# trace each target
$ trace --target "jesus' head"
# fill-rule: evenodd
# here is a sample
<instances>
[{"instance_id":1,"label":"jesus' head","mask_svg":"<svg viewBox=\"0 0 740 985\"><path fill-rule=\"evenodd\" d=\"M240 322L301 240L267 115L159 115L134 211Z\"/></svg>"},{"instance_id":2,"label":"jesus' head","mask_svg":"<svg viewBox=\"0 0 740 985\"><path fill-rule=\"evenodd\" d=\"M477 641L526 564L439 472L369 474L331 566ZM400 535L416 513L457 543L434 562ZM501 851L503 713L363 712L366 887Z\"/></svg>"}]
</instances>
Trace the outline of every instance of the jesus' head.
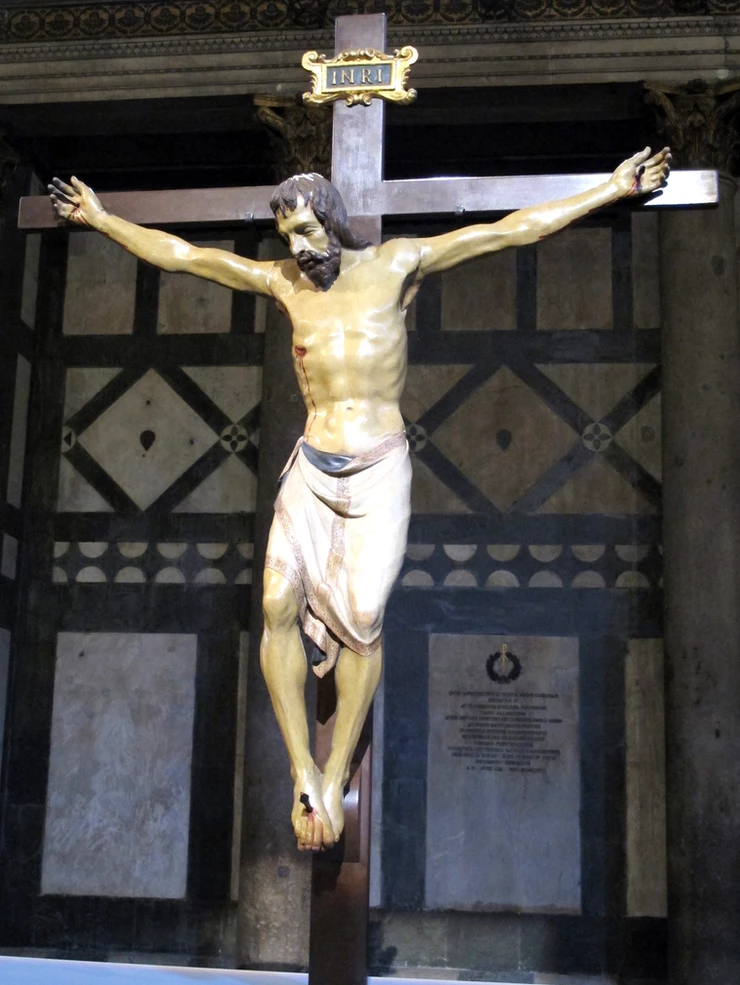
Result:
<instances>
[{"instance_id":1,"label":"jesus' head","mask_svg":"<svg viewBox=\"0 0 740 985\"><path fill-rule=\"evenodd\" d=\"M342 248L363 249L371 244L351 231L345 206L337 189L326 179L317 173L295 175L278 185L270 201L279 233L286 241L301 270L317 286L326 291L333 284L339 274Z\"/></svg>"}]
</instances>

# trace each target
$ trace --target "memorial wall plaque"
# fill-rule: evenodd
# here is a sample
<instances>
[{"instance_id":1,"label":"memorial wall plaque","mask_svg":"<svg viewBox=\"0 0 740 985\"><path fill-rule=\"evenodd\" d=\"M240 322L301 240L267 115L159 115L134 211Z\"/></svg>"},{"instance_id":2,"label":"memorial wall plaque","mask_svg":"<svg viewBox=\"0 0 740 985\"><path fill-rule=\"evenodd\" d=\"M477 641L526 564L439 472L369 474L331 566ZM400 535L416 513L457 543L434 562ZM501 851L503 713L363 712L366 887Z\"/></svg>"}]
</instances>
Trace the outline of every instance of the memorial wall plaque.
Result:
<instances>
[{"instance_id":1,"label":"memorial wall plaque","mask_svg":"<svg viewBox=\"0 0 740 985\"><path fill-rule=\"evenodd\" d=\"M425 905L430 908L580 913L580 780L578 710L578 639L555 637L431 635L430 640L428 765Z\"/></svg>"}]
</instances>

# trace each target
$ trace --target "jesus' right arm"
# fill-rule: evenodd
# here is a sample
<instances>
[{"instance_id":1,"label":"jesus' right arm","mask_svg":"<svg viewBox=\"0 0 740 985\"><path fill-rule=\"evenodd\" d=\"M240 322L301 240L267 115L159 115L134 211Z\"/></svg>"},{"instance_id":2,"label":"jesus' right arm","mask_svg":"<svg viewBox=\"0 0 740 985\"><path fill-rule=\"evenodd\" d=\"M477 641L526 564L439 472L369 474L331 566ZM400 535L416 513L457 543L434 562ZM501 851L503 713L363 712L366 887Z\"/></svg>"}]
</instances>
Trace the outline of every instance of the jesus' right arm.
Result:
<instances>
[{"instance_id":1,"label":"jesus' right arm","mask_svg":"<svg viewBox=\"0 0 740 985\"><path fill-rule=\"evenodd\" d=\"M94 192L79 179L72 177L69 185L55 177L49 190L55 212L62 218L100 232L139 258L166 271L187 273L217 282L228 288L272 296L270 281L275 265L272 261L258 261L236 255L220 249L197 247L178 237L160 230L144 228L107 212Z\"/></svg>"}]
</instances>

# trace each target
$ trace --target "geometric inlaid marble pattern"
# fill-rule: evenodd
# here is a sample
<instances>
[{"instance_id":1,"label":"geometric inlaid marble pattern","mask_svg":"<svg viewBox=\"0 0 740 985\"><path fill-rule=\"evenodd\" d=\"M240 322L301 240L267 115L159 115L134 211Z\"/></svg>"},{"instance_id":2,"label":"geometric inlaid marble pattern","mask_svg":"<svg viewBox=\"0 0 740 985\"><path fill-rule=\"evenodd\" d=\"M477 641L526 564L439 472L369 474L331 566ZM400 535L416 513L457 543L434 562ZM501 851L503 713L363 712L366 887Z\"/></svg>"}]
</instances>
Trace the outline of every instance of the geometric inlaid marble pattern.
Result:
<instances>
[{"instance_id":1,"label":"geometric inlaid marble pattern","mask_svg":"<svg viewBox=\"0 0 740 985\"><path fill-rule=\"evenodd\" d=\"M59 484L56 508L59 513L94 512L113 512L113 507L86 480L68 461L63 454L59 463Z\"/></svg>"},{"instance_id":2,"label":"geometric inlaid marble pattern","mask_svg":"<svg viewBox=\"0 0 740 985\"><path fill-rule=\"evenodd\" d=\"M619 431L616 437L617 443L657 480L661 481L662 467L661 415L661 396L659 392Z\"/></svg>"},{"instance_id":3,"label":"geometric inlaid marble pattern","mask_svg":"<svg viewBox=\"0 0 740 985\"><path fill-rule=\"evenodd\" d=\"M52 582L62 584L74 581L95 584L112 582L120 584L144 584L244 585L252 582L253 543L244 541L234 544L219 542L190 543L166 541L153 543L145 542L55 542Z\"/></svg>"},{"instance_id":4,"label":"geometric inlaid marble pattern","mask_svg":"<svg viewBox=\"0 0 740 985\"><path fill-rule=\"evenodd\" d=\"M63 417L65 422L74 414L83 407L121 371L119 368L95 367L80 368L74 367L66 370L65 399Z\"/></svg>"},{"instance_id":5,"label":"geometric inlaid marble pattern","mask_svg":"<svg viewBox=\"0 0 740 985\"><path fill-rule=\"evenodd\" d=\"M413 514L462 514L471 512L470 508L453 490L432 472L430 468L418 456L412 455L411 459L412 467L411 502Z\"/></svg>"},{"instance_id":6,"label":"geometric inlaid marble pattern","mask_svg":"<svg viewBox=\"0 0 740 985\"><path fill-rule=\"evenodd\" d=\"M574 364L560 364L540 365L536 367L556 384L574 403L589 414L594 421L599 421L612 410L627 393L635 388L654 367L652 364L632 363L587 363Z\"/></svg>"},{"instance_id":7,"label":"geometric inlaid marble pattern","mask_svg":"<svg viewBox=\"0 0 740 985\"><path fill-rule=\"evenodd\" d=\"M633 485L607 462L603 456L595 455L577 470L572 477L553 493L537 511L544 514L577 514L598 513L604 515L634 515L657 512L655 506Z\"/></svg>"},{"instance_id":8,"label":"geometric inlaid marble pattern","mask_svg":"<svg viewBox=\"0 0 740 985\"><path fill-rule=\"evenodd\" d=\"M662 576L662 557L656 544L616 544L506 545L486 543L449 544L451 543L408 544L401 574L401 585L408 587L461 586L481 588L613 588L629 590L660 587Z\"/></svg>"},{"instance_id":9,"label":"geometric inlaid marble pattern","mask_svg":"<svg viewBox=\"0 0 740 985\"><path fill-rule=\"evenodd\" d=\"M403 416L410 422L415 422L461 379L470 368L470 365L429 365L419 364L409 366L400 405Z\"/></svg>"},{"instance_id":10,"label":"geometric inlaid marble pattern","mask_svg":"<svg viewBox=\"0 0 740 985\"><path fill-rule=\"evenodd\" d=\"M477 259L457 269L442 274L441 303L442 322L446 331L473 331L514 330L516 326L516 251L508 250Z\"/></svg>"},{"instance_id":11,"label":"geometric inlaid marble pattern","mask_svg":"<svg viewBox=\"0 0 740 985\"><path fill-rule=\"evenodd\" d=\"M78 441L92 457L116 482L141 510L146 509L218 440L218 436L152 368L78 436Z\"/></svg>"},{"instance_id":12,"label":"geometric inlaid marble pattern","mask_svg":"<svg viewBox=\"0 0 740 985\"><path fill-rule=\"evenodd\" d=\"M559 459L571 448L577 439L571 428L527 385L507 367L503 367L482 386L434 433L433 441L457 468L501 510L505 510L525 492Z\"/></svg>"},{"instance_id":13,"label":"geometric inlaid marble pattern","mask_svg":"<svg viewBox=\"0 0 740 985\"><path fill-rule=\"evenodd\" d=\"M58 634L41 886L42 893L128 897L183 898L186 891L197 637L193 635L67 632Z\"/></svg>"},{"instance_id":14,"label":"geometric inlaid marble pattern","mask_svg":"<svg viewBox=\"0 0 740 985\"><path fill-rule=\"evenodd\" d=\"M257 405L261 400L262 366L198 366L196 367L183 367L183 369L220 409L224 412L231 422L236 423Z\"/></svg>"},{"instance_id":15,"label":"geometric inlaid marble pattern","mask_svg":"<svg viewBox=\"0 0 740 985\"><path fill-rule=\"evenodd\" d=\"M64 301L63 328L64 335L118 335L132 333L133 327L137 270L137 260L133 255L122 249L114 242L94 232L76 232L69 234L66 289Z\"/></svg>"},{"instance_id":16,"label":"geometric inlaid marble pattern","mask_svg":"<svg viewBox=\"0 0 740 985\"><path fill-rule=\"evenodd\" d=\"M547 330L611 329L612 325L611 232L609 228L572 228L537 245L537 328Z\"/></svg>"},{"instance_id":17,"label":"geometric inlaid marble pattern","mask_svg":"<svg viewBox=\"0 0 740 985\"><path fill-rule=\"evenodd\" d=\"M219 513L230 514L254 512L256 506L257 484L257 477L240 458L232 454L220 465L195 489L173 509L174 513Z\"/></svg>"},{"instance_id":18,"label":"geometric inlaid marble pattern","mask_svg":"<svg viewBox=\"0 0 740 985\"><path fill-rule=\"evenodd\" d=\"M188 274L163 272L160 275L159 301L157 331L164 334L229 333L231 326L232 291L223 286ZM233 253L234 240L216 241L193 240L193 246L223 250Z\"/></svg>"}]
</instances>

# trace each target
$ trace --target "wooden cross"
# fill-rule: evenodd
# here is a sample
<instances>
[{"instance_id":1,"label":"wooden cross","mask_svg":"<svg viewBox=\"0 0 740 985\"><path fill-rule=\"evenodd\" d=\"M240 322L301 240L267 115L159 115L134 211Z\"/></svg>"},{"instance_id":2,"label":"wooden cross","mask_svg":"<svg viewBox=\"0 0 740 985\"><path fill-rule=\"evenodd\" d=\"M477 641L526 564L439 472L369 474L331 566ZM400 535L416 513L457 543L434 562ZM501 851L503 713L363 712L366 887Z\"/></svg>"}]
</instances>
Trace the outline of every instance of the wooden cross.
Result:
<instances>
[{"instance_id":1,"label":"wooden cross","mask_svg":"<svg viewBox=\"0 0 740 985\"><path fill-rule=\"evenodd\" d=\"M354 226L372 242L379 243L383 216L457 215L506 212L583 192L610 177L602 174L443 178L385 181L382 176L384 104L378 99L369 106L334 104L332 179L341 192ZM314 859L309 985L367 985L366 964L369 861L370 747L366 740L361 763L355 762L343 848ZM105 209L142 225L183 225L219 222L273 222L269 201L273 186L114 193L100 195ZM658 196L636 205L641 208L714 205L718 200L717 174L712 171L673 171L667 188ZM385 50L385 14L341 17L336 20L335 52L367 48ZM19 227L26 230L52 228L57 224L48 197L23 198L19 212ZM317 732L317 762L326 758L331 737L331 720L321 711L327 697L325 691L320 692Z\"/></svg>"}]
</instances>

